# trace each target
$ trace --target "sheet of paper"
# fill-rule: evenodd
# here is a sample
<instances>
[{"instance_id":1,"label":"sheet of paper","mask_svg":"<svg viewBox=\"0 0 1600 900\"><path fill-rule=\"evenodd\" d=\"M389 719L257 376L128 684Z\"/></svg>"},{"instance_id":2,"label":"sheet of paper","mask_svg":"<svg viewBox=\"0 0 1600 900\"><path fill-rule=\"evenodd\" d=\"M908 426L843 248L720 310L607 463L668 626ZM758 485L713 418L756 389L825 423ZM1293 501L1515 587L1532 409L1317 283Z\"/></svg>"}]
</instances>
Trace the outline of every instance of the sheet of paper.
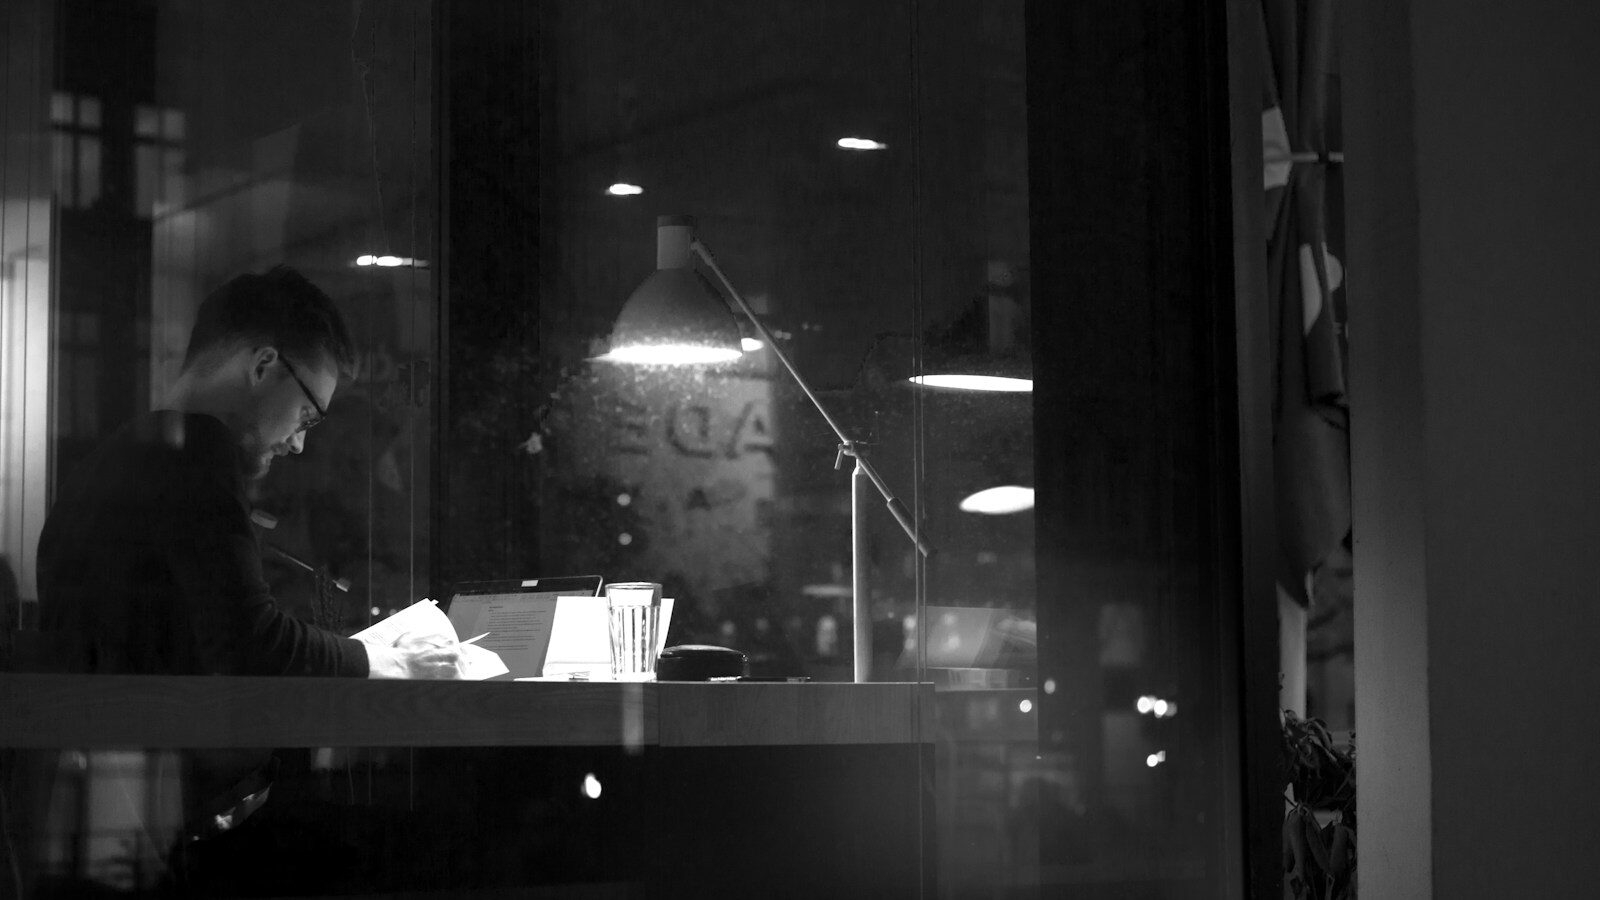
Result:
<instances>
[{"instance_id":1,"label":"sheet of paper","mask_svg":"<svg viewBox=\"0 0 1600 900\"><path fill-rule=\"evenodd\" d=\"M439 610L435 600L424 599L367 628L352 635L356 639L392 645L403 637L410 639L433 638L449 642L458 642L459 636L449 617ZM474 644L460 645L460 670L462 680L484 680L505 674L509 671L501 657L490 649ZM484 638L481 643L487 643L490 638Z\"/></svg>"},{"instance_id":2,"label":"sheet of paper","mask_svg":"<svg viewBox=\"0 0 1600 900\"><path fill-rule=\"evenodd\" d=\"M507 674L509 670L499 655L492 651L477 645L468 644L460 646L460 670L462 680L486 680L495 676Z\"/></svg>"},{"instance_id":3,"label":"sheet of paper","mask_svg":"<svg viewBox=\"0 0 1600 900\"><path fill-rule=\"evenodd\" d=\"M586 674L597 679L610 677L611 667L608 606L605 597L558 597L549 648L540 674L544 676L568 676L579 673ZM673 609L673 598L663 598L657 644L658 653L664 647Z\"/></svg>"},{"instance_id":4,"label":"sheet of paper","mask_svg":"<svg viewBox=\"0 0 1600 900\"><path fill-rule=\"evenodd\" d=\"M452 642L459 639L449 619L437 606L436 601L424 599L352 635L356 639L392 645L406 635L413 639L431 637L442 638Z\"/></svg>"},{"instance_id":5,"label":"sheet of paper","mask_svg":"<svg viewBox=\"0 0 1600 900\"><path fill-rule=\"evenodd\" d=\"M464 594L453 598L449 617L458 634L468 638L488 632L475 646L496 653L508 672L515 676L539 675L550 640L557 603L555 598L539 598L513 594Z\"/></svg>"}]
</instances>

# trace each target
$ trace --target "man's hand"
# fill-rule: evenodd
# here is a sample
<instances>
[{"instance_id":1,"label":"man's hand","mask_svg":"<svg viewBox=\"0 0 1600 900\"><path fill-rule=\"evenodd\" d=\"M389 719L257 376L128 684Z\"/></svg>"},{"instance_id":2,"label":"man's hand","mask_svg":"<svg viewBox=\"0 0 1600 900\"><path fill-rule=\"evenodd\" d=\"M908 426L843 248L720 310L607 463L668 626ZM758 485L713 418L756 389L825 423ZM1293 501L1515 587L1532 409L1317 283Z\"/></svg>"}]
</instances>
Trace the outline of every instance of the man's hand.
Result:
<instances>
[{"instance_id":1,"label":"man's hand","mask_svg":"<svg viewBox=\"0 0 1600 900\"><path fill-rule=\"evenodd\" d=\"M439 637L414 638L406 634L391 646L365 642L369 664L369 678L386 679L458 679L460 675L458 645Z\"/></svg>"}]
</instances>

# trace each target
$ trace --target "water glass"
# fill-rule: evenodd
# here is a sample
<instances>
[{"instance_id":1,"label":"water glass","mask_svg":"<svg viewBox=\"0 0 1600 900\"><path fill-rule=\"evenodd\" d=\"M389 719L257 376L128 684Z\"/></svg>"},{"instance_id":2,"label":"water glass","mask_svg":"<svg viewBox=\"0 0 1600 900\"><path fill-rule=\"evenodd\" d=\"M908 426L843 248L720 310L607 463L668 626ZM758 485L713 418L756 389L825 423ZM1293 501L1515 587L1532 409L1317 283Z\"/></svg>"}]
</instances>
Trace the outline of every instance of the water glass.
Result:
<instances>
[{"instance_id":1,"label":"water glass","mask_svg":"<svg viewBox=\"0 0 1600 900\"><path fill-rule=\"evenodd\" d=\"M661 586L658 582L609 583L605 589L608 604L612 675L623 680L645 680L653 675L656 662L661 612Z\"/></svg>"}]
</instances>

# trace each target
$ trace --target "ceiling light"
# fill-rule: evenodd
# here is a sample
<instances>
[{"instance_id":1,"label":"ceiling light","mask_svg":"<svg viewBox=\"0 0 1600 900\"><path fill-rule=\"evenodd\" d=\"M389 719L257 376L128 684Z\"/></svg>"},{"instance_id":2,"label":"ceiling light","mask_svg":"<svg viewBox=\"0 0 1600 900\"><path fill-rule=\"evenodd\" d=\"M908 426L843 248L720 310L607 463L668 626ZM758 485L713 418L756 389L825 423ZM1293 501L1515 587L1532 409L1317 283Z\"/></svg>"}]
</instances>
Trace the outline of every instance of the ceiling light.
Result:
<instances>
[{"instance_id":1,"label":"ceiling light","mask_svg":"<svg viewBox=\"0 0 1600 900\"><path fill-rule=\"evenodd\" d=\"M610 340L611 351L598 359L646 365L684 365L729 362L742 356L740 330L731 310L698 272L694 271L690 250L694 222L688 217L666 216L657 221L657 269L630 295L616 321Z\"/></svg>"},{"instance_id":2,"label":"ceiling light","mask_svg":"<svg viewBox=\"0 0 1600 900\"><path fill-rule=\"evenodd\" d=\"M364 254L355 258L354 265L358 267L403 267L426 268L430 264L425 260L393 255L382 255Z\"/></svg>"},{"instance_id":3,"label":"ceiling light","mask_svg":"<svg viewBox=\"0 0 1600 900\"><path fill-rule=\"evenodd\" d=\"M912 383L922 386L941 389L994 392L1011 392L1016 393L1033 392L1033 379L987 375L961 374L915 375L909 379Z\"/></svg>"},{"instance_id":4,"label":"ceiling light","mask_svg":"<svg viewBox=\"0 0 1600 900\"><path fill-rule=\"evenodd\" d=\"M701 344L668 344L631 345L620 347L596 358L603 361L647 365L683 365L708 364L733 361L741 357L741 352L730 347L712 346Z\"/></svg>"},{"instance_id":5,"label":"ceiling light","mask_svg":"<svg viewBox=\"0 0 1600 900\"><path fill-rule=\"evenodd\" d=\"M882 150L887 148L886 144L872 139L857 137L844 137L837 140L837 146L843 149L859 151L869 151Z\"/></svg>"},{"instance_id":6,"label":"ceiling light","mask_svg":"<svg viewBox=\"0 0 1600 900\"><path fill-rule=\"evenodd\" d=\"M1003 485L979 491L967 497L960 502L959 507L964 512L989 515L1002 515L1023 512L1034 508L1034 488L1013 485Z\"/></svg>"},{"instance_id":7,"label":"ceiling light","mask_svg":"<svg viewBox=\"0 0 1600 900\"><path fill-rule=\"evenodd\" d=\"M627 183L619 182L611 185L606 189L605 193L612 196L633 196L641 194L645 191L638 185Z\"/></svg>"}]
</instances>

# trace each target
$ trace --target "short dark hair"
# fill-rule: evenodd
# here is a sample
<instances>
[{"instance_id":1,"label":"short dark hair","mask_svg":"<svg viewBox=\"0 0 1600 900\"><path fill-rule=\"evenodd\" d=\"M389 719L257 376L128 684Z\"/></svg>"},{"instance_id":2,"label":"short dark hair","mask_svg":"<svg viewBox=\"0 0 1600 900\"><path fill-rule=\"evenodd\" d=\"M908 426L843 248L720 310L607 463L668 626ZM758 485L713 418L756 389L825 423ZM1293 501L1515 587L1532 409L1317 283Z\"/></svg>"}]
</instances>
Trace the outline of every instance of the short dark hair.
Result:
<instances>
[{"instance_id":1,"label":"short dark hair","mask_svg":"<svg viewBox=\"0 0 1600 900\"><path fill-rule=\"evenodd\" d=\"M241 340L252 340L270 344L289 357L317 362L325 354L334 364L341 378L352 378L355 373L355 350L345 323L330 297L296 270L280 264L263 274L244 274L229 281L208 295L199 307L182 368L188 371L207 350Z\"/></svg>"}]
</instances>

